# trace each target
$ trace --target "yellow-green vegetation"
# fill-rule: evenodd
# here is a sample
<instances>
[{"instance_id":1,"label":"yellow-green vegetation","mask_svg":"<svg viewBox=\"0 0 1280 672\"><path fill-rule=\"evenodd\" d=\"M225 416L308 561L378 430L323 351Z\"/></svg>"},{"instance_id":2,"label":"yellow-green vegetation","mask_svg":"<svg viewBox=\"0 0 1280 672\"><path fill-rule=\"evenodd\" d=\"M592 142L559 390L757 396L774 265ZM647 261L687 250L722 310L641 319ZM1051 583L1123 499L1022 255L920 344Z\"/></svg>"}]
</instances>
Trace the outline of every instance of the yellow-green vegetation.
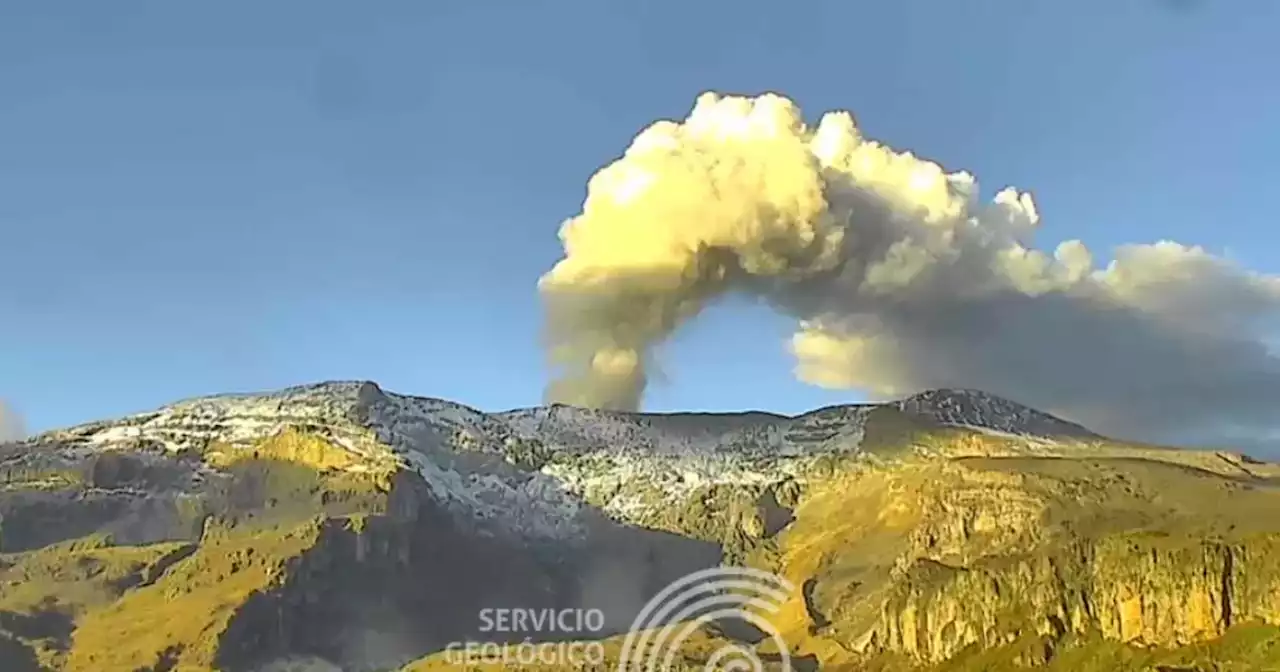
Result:
<instances>
[{"instance_id":1,"label":"yellow-green vegetation","mask_svg":"<svg viewBox=\"0 0 1280 672\"><path fill-rule=\"evenodd\" d=\"M791 525L776 540L782 556L771 567L811 594L795 596L775 621L797 652L814 654L830 668L883 663L885 669L945 662L944 669L1006 669L995 666L1092 659L1175 661L1195 657L1275 655L1274 630L1248 630L1262 639L1245 655L1237 629L1260 623L1280 624L1280 523L1280 493L1268 481L1244 478L1230 465L1210 470L1214 456L1167 451L1132 455L1121 446L1107 446L1092 458L1087 449L1075 457L982 457L914 461L887 468L850 468L840 476L810 485ZM945 445L957 454L997 455L1009 448L1004 440L971 435Z\"/></svg>"},{"instance_id":2,"label":"yellow-green vegetation","mask_svg":"<svg viewBox=\"0 0 1280 672\"><path fill-rule=\"evenodd\" d=\"M332 515L344 517L351 512L357 528L364 512L383 511L393 469L376 461L358 460L323 437L293 428L246 446L211 445L203 457L229 475L204 499L179 494L172 500L179 518L202 530L198 541L131 546L118 544L108 535L98 534L21 553L0 554L0 670L7 672L73 671L100 672L155 670L213 672L225 629L251 596L278 589L299 557L312 548L320 537L326 510L336 507ZM124 462L109 454L80 469L55 472L5 471L6 485L27 488L58 476L61 488L78 482L71 474L111 480Z\"/></svg>"},{"instance_id":3,"label":"yellow-green vegetation","mask_svg":"<svg viewBox=\"0 0 1280 672\"><path fill-rule=\"evenodd\" d=\"M864 452L832 453L787 478L767 483L700 482L670 492L639 481L618 486L629 499L655 498L644 526L722 545L728 560L779 573L797 588L771 620L794 658L827 670L974 672L1033 668L1066 671L1280 670L1280 485L1278 468L1228 453L1182 451L1099 440L1048 442L915 425L893 412L875 412L869 422ZM242 630L278 644L290 638L253 630L264 625L284 630L291 606L346 600L365 588L396 584L353 579L347 592L316 587L365 561L373 574L401 567L411 577L421 556L442 556L435 541L466 545L467 534L418 535L414 520L383 517L397 473L394 457L366 436L358 454L319 432L289 429L249 445L209 444L195 457L221 470L201 497L174 498L178 518L202 529L197 541L136 546L119 545L106 534L0 556L0 669L4 672L210 672L227 669L224 652ZM25 467L1 474L4 486L30 488L62 478L57 487L127 481L142 472L126 461L102 458L83 471ZM679 650L676 669L699 669L729 640L704 630ZM510 442L514 463L535 467L556 457L537 442ZM407 666L409 672L455 668L441 652ZM605 640L603 670L616 666L623 637ZM481 557L458 552L458 568ZM241 619L248 604L269 606ZM470 669L512 669L497 663Z\"/></svg>"},{"instance_id":4,"label":"yellow-green vegetation","mask_svg":"<svg viewBox=\"0 0 1280 672\"><path fill-rule=\"evenodd\" d=\"M112 547L105 538L95 536L22 554L0 555L0 631L5 631L19 645L10 648L8 657L0 651L0 670L21 670L24 649L32 662L49 669L60 668L70 643L70 637L75 621L91 610L102 608L118 599L132 586L144 581L149 571L167 555L183 548L183 544L159 544L143 547Z\"/></svg>"},{"instance_id":5,"label":"yellow-green vegetation","mask_svg":"<svg viewBox=\"0 0 1280 672\"><path fill-rule=\"evenodd\" d=\"M789 524L775 535L761 532L759 500L764 490L754 487L710 486L693 491L684 507L665 511L654 526L724 543L731 559L778 572L798 587L795 595L770 619L786 640L793 656L818 662L823 669L977 671L1041 668L1059 670L1280 670L1280 485L1272 465L1255 464L1231 454L1183 451L1104 440L1050 444L949 428L923 432L901 427L896 447L881 434L876 458L829 456L775 499L792 509ZM439 655L424 660L422 670L443 663ZM681 654L696 663L702 654L688 649Z\"/></svg>"},{"instance_id":6,"label":"yellow-green vegetation","mask_svg":"<svg viewBox=\"0 0 1280 672\"><path fill-rule=\"evenodd\" d=\"M180 561L151 583L135 588L110 604L92 609L79 618L64 670L88 672L163 669L185 672L214 670L220 637L238 608L253 594L280 585L289 562L315 543L322 527L314 521L302 525L241 531L211 529L192 555Z\"/></svg>"},{"instance_id":7,"label":"yellow-green vegetation","mask_svg":"<svg viewBox=\"0 0 1280 672\"><path fill-rule=\"evenodd\" d=\"M41 465L15 464L13 465L0 465L0 489L19 488L56 489L77 486L84 482L83 474L77 469L68 467Z\"/></svg>"},{"instance_id":8,"label":"yellow-green vegetation","mask_svg":"<svg viewBox=\"0 0 1280 672\"><path fill-rule=\"evenodd\" d=\"M1280 669L1280 627L1255 623L1243 623L1228 630L1223 636L1200 643L1168 649L1137 647L1095 637L1069 639L1057 644L1057 652L1046 658L1046 651L1052 651L1053 645L1045 637L1029 637L1014 644L960 656L957 660L936 666L929 672L982 672L1033 667L1055 672L1275 672ZM882 666L886 670L898 668Z\"/></svg>"},{"instance_id":9,"label":"yellow-green vegetation","mask_svg":"<svg viewBox=\"0 0 1280 672\"><path fill-rule=\"evenodd\" d=\"M385 489L389 487L388 480L398 467L393 456L368 436L361 443L366 448L360 456L334 443L330 438L289 426L281 431L249 446L234 446L214 441L205 448L203 457L210 465L221 468L230 468L245 462L260 461L284 462L308 467L315 472L340 479L347 473L346 482L374 483Z\"/></svg>"},{"instance_id":10,"label":"yellow-green vegetation","mask_svg":"<svg viewBox=\"0 0 1280 672\"><path fill-rule=\"evenodd\" d=\"M385 494L390 490L395 469L393 461L375 459L367 462L322 436L291 428L286 429L248 446L232 446L214 443L205 450L204 459L230 476L221 485L221 505L228 511L225 515L238 521L249 520L274 523L313 516L322 512L340 516L361 512L379 512L385 509Z\"/></svg>"}]
</instances>

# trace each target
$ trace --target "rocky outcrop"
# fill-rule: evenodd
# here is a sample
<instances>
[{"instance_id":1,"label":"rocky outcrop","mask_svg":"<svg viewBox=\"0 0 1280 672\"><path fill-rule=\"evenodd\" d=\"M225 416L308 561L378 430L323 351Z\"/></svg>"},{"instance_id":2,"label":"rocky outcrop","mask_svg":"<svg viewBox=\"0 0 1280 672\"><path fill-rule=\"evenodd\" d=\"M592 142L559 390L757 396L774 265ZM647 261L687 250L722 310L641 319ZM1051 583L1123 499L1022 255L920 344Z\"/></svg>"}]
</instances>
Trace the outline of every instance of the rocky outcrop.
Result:
<instances>
[{"instance_id":1,"label":"rocky outcrop","mask_svg":"<svg viewBox=\"0 0 1280 672\"><path fill-rule=\"evenodd\" d=\"M1280 625L1276 611L1280 604L1280 572L1270 565L1247 569L1234 563L1238 557L1274 555L1280 537L1271 535L1233 545L1208 541L1171 549L1151 539L1113 539L1092 548L1080 548L1080 558L1068 555L1003 558L966 567L948 566L924 559L909 568L884 604L879 622L850 646L861 653L877 648L901 653L928 662L944 661L973 646L986 650L1032 636L1050 642L1094 634L1122 643L1141 646L1174 647L1209 641L1224 635L1233 624L1254 622Z\"/></svg>"},{"instance_id":2,"label":"rocky outcrop","mask_svg":"<svg viewBox=\"0 0 1280 672\"><path fill-rule=\"evenodd\" d=\"M1033 644L1033 654L1023 650L1016 657L1024 662L1051 658L1056 650L1075 642L1099 639L1143 649L1174 650L1223 638L1236 626L1256 624L1280 625L1280 562L1280 524L1254 515L1280 504L1279 494L1265 482L1244 483L1233 478L1157 463L1078 460L1066 466L1057 458L1006 465L995 459L959 467L954 464L925 465L919 471L893 470L864 474L843 486L881 493L868 500L881 513L899 511L900 519L865 526L827 541L833 553L816 567L795 557L781 566L807 574L804 599L809 623L816 637L836 645L831 661L869 661L888 654L921 664L935 664L983 651ZM796 537L782 536L784 546L811 543L806 518L825 516L820 499L810 509L799 507ZM1116 488L1117 477L1129 485Z\"/></svg>"},{"instance_id":3,"label":"rocky outcrop","mask_svg":"<svg viewBox=\"0 0 1280 672\"><path fill-rule=\"evenodd\" d=\"M1045 414L973 391L935 391L886 405L835 407L792 418L760 413L642 415L556 407L487 414L448 401L397 396L367 383L334 383L267 394L201 398L133 417L58 431L0 451L0 616L0 660L47 670L224 670L234 672L333 666L348 672L382 670L438 653L452 641L500 636L478 630L483 607L596 608L608 617L597 637L624 634L646 601L676 577L722 562L754 566L784 575L797 590L771 619L796 659L827 669L1006 668L1021 665L1075 665L1086 656L1176 666L1210 655L1251 662L1280 623L1278 467L1232 454L1182 451L1112 442ZM758 644L720 623L682 657L694 667L725 637L750 649ZM31 630L5 625L46 622L62 626Z\"/></svg>"}]
</instances>

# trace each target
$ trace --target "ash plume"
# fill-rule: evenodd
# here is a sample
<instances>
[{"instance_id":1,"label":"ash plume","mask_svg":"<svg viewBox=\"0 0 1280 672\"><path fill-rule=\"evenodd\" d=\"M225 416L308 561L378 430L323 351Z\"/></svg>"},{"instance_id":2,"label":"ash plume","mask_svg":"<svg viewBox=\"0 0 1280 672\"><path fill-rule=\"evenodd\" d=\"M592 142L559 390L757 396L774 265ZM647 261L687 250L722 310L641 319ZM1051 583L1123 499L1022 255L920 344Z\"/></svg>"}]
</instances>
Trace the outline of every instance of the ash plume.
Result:
<instances>
[{"instance_id":1,"label":"ash plume","mask_svg":"<svg viewBox=\"0 0 1280 672\"><path fill-rule=\"evenodd\" d=\"M2 399L0 399L0 441L16 441L26 438L27 434L24 422L20 414Z\"/></svg>"},{"instance_id":2,"label":"ash plume","mask_svg":"<svg viewBox=\"0 0 1280 672\"><path fill-rule=\"evenodd\" d=\"M1103 432L1130 438L1211 440L1272 435L1278 429L1273 410L1280 397L1280 362L1269 348L1269 333L1280 310L1280 278L1255 273L1203 249L1170 241L1121 246L1103 266L1080 240L1068 240L1049 253L1033 246L1041 218L1030 195L1009 186L984 202L975 178L863 136L848 112L830 112L810 127L793 101L771 93L750 99L706 93L683 121L660 121L641 131L621 157L592 176L582 211L560 228L565 255L538 283L546 311L546 348L559 376L546 388L547 401L614 409L639 409L657 346L712 302L728 293L751 293L797 321L789 346L798 378L814 385L862 390L878 398L942 387L977 388L1046 410Z\"/></svg>"}]
</instances>

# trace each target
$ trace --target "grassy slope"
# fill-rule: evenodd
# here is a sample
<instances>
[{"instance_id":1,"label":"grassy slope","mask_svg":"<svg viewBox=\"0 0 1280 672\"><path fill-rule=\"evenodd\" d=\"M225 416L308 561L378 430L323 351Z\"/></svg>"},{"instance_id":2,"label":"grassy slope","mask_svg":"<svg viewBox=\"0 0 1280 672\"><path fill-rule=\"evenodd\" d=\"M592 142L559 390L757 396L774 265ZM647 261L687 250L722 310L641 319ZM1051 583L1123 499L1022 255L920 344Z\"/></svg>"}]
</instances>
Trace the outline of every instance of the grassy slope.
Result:
<instances>
[{"instance_id":1,"label":"grassy slope","mask_svg":"<svg viewBox=\"0 0 1280 672\"><path fill-rule=\"evenodd\" d=\"M891 580L891 569L909 557L934 559L1003 581L1009 574L999 565L1016 563L1016 571L1041 559L1062 568L1072 565L1065 557L1084 544L1117 551L1116 567L1150 551L1176 555L1180 549L1196 553L1204 543L1272 545L1280 529L1280 491L1265 482L1246 483L1235 478L1237 470L1211 455L1179 453L1118 445L1082 447L1080 457L965 457L889 470L851 469L813 489L796 513L797 519L779 541L784 554L777 568L797 586L811 579L830 584L859 586L828 602L832 627L820 628L797 595L776 623L799 653L815 653L831 670L854 665L860 659L844 646L845 636L875 626L882 605L907 591L924 597L910 605L960 596L962 609L992 606L962 601L990 599L986 594L965 595L955 573L908 574L906 579ZM1062 641L1049 669L1078 670L1146 669L1150 666L1233 660L1239 669L1267 669L1264 662L1280 656L1280 633L1274 627L1242 624L1217 642L1160 652L1090 637ZM1015 594L996 607L1010 631L1023 633L1012 644L983 652L964 652L939 670L1016 669L1015 660L1042 653L1045 642L1034 631L1035 623L1016 623L1018 601L1037 599L1035 594ZM1006 454L1002 440L971 435L932 440L954 454ZM887 655L870 668L903 669L905 659ZM1254 563L1258 572L1280 576L1280 568L1262 560ZM1095 575L1078 577L1083 583L1115 580ZM1004 590L1036 588L1005 580ZM1163 604L1164 609L1178 610L1191 605Z\"/></svg>"},{"instance_id":2,"label":"grassy slope","mask_svg":"<svg viewBox=\"0 0 1280 672\"><path fill-rule=\"evenodd\" d=\"M1256 551L1247 568L1261 586L1280 585L1280 565L1269 561L1270 549L1280 550L1280 494L1272 466L1243 464L1226 456L1109 442L1029 448L1020 441L957 430L915 431L886 416L870 444L883 461L850 460L823 466L825 473L807 484L793 521L780 535L746 550L750 563L778 572L798 587L815 584L826 589L819 610L799 590L770 620L785 637L793 656L820 660L824 669L877 670L929 669L944 672L1012 670L1043 662L1052 670L1269 670L1280 660L1280 629L1256 622L1238 622L1221 637L1212 636L1213 613L1178 591L1189 587L1173 576L1167 585L1144 583L1145 559L1158 556L1163 563L1198 562L1207 547L1230 546ZM896 646L926 652L931 607L963 617L967 609L990 614L1003 643L957 649L951 659L932 665L901 654L858 655L855 642L868 634L897 637ZM1134 597L1115 600L1110 631L1047 636L1027 606L1057 598L1058 579L1068 588L1130 591ZM1182 627L1199 641L1165 648L1145 647L1128 607L1146 590L1163 610L1189 612ZM718 643L713 637L681 652L691 661L706 660ZM1270 594L1253 611L1280 617L1280 598ZM409 670L447 669L443 655L423 660ZM1051 582L1026 574L1037 565L1064 574ZM707 520L701 511L689 516L673 514L664 522ZM1087 563L1073 558L1084 547L1097 556ZM620 643L614 639L605 647L614 662ZM690 533L706 536L701 524L690 521ZM911 444L932 457L912 458ZM886 619L885 611L913 614Z\"/></svg>"},{"instance_id":3,"label":"grassy slope","mask_svg":"<svg viewBox=\"0 0 1280 672\"><path fill-rule=\"evenodd\" d=\"M914 571L912 562L934 560L1021 590L1036 590L1007 580L1014 568L1041 560L1063 566L1080 541L1116 550L1120 570L1131 552L1195 552L1203 542L1245 544L1280 533L1280 492L1264 479L1245 480L1245 469L1263 470L1210 453L1185 453L1114 444L1072 446L1069 458L1040 451L1031 455L1014 441L949 430L919 435L887 418L872 444L881 457L904 460L891 466L854 460L824 466L825 474L806 486L792 522L779 536L740 549L755 564L780 572L799 587L815 581L822 588L817 612L798 592L773 620L796 656L813 656L830 669L906 669L907 658L888 655L863 660L849 643L861 633L884 628L881 605L957 598L956 571ZM315 544L319 527L311 515L333 501L374 499L385 487L387 473L352 474L343 455L321 438L288 431L244 453L221 449L216 459L251 487L231 494L278 513L228 530L211 528L197 548L176 544L119 548L95 537L0 559L0 669L134 670L161 665L180 672L211 671L220 636L235 609L252 593L273 587L296 557ZM1088 634L1061 639L1047 669L1092 670L1196 669L1212 661L1224 670L1266 670L1280 655L1280 631L1268 625L1241 623L1217 640L1157 651ZM1031 624L1009 622L1010 643L966 652L934 668L939 672L1016 669L1018 660L1043 654L1046 642ZM1016 592L1003 601L985 594L973 596L1008 621L1018 617ZM682 651L691 664L708 656L722 642L704 634ZM911 444L948 459L909 458ZM409 669L442 669L439 655ZM1252 572L1280 571L1259 559ZM615 661L620 638L605 647Z\"/></svg>"},{"instance_id":4,"label":"grassy slope","mask_svg":"<svg viewBox=\"0 0 1280 672\"><path fill-rule=\"evenodd\" d=\"M165 555L180 548L181 544L164 544L135 548L112 548L102 538L90 538L45 548L35 552L0 557L0 611L5 617L4 627L19 644L8 648L8 656L0 652L0 670L29 670L33 664L42 667L60 667L64 661L74 621L92 610L103 608L121 597L131 583L138 580Z\"/></svg>"},{"instance_id":5,"label":"grassy slope","mask_svg":"<svg viewBox=\"0 0 1280 672\"><path fill-rule=\"evenodd\" d=\"M70 672L96 672L104 670L136 670L168 665L175 672L212 671L220 637L234 614L251 594L277 586L289 561L310 547L318 537L319 525L312 523L295 526L284 526L239 533L210 533L192 556L179 562L153 583L135 588L113 603L89 611L78 621L65 667Z\"/></svg>"},{"instance_id":6,"label":"grassy slope","mask_svg":"<svg viewBox=\"0 0 1280 672\"><path fill-rule=\"evenodd\" d=\"M347 472L350 456L321 437L288 429L241 451L214 444L209 460L234 475L220 496L228 517L209 520L200 544L158 544L138 547L114 545L105 537L92 537L24 553L0 556L0 618L0 671L45 670L92 672L164 669L173 672L212 672L220 637L234 613L251 594L277 586L292 561L313 546L321 530L317 513L327 508L377 509L390 471Z\"/></svg>"}]
</instances>

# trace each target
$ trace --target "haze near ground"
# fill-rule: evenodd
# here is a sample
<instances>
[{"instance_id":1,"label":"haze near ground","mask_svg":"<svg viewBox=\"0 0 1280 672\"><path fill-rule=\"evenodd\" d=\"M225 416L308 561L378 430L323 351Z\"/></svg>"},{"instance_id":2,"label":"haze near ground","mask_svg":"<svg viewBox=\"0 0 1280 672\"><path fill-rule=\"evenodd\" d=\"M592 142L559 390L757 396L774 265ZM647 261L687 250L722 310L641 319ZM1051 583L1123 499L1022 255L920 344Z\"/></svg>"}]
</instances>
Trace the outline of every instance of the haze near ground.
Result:
<instances>
[{"instance_id":1,"label":"haze near ground","mask_svg":"<svg viewBox=\"0 0 1280 672\"><path fill-rule=\"evenodd\" d=\"M22 417L7 403L2 399L0 399L0 441L16 440L26 437L26 430Z\"/></svg>"}]
</instances>

